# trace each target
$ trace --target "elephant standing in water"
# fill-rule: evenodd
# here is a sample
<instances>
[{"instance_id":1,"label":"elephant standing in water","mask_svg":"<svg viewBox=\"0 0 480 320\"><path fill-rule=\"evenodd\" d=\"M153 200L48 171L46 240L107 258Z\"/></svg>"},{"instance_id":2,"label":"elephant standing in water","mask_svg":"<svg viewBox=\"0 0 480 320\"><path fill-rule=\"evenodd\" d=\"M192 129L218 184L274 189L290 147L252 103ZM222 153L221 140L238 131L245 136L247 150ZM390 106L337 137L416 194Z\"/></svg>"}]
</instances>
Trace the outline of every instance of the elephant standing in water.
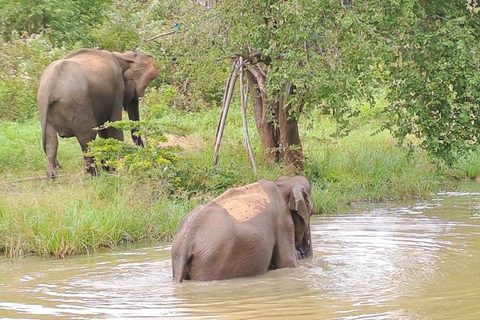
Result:
<instances>
[{"instance_id":1,"label":"elephant standing in water","mask_svg":"<svg viewBox=\"0 0 480 320\"><path fill-rule=\"evenodd\" d=\"M311 198L311 187L309 181L303 176L288 177L283 176L274 181L263 180L241 187L230 189L204 206L199 206L184 217L172 247L172 257L173 279L177 282L184 280L216 280L259 275L270 269L298 267L298 259L310 258L312 254L310 227L310 218L313 211L313 204Z\"/></svg>"},{"instance_id":2,"label":"elephant standing in water","mask_svg":"<svg viewBox=\"0 0 480 320\"><path fill-rule=\"evenodd\" d=\"M147 86L158 76L159 72L154 60L151 56L137 52L119 53L93 49L81 49L49 64L42 75L37 96L37 100L42 130L42 137L43 147L48 161L47 178L56 179L58 163L57 156L58 141L57 132L60 137L76 137L84 154L87 150L87 144L96 138L97 132L93 127L99 127L107 121L117 121L122 119L122 106L126 110L130 120L139 120L139 97L142 97ZM113 128L107 128L98 132L99 136L103 138L114 138L123 141L123 131ZM85 157L85 170L93 175L97 174L93 158ZM134 135L136 130L132 130L132 138L137 146L144 146L141 138Z\"/></svg>"}]
</instances>

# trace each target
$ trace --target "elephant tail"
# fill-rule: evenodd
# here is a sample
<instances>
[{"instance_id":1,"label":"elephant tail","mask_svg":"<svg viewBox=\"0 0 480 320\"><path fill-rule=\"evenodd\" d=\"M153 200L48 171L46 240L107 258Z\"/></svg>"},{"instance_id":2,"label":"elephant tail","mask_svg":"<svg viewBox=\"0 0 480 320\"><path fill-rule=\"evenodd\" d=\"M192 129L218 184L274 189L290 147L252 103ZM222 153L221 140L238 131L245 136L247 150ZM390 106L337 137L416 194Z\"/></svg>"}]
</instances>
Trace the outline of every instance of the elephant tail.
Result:
<instances>
[{"instance_id":1,"label":"elephant tail","mask_svg":"<svg viewBox=\"0 0 480 320\"><path fill-rule=\"evenodd\" d=\"M182 252L181 251L181 255L177 257L177 260L172 264L173 272L173 278L174 282L182 282L185 278L185 280L189 280L191 279L190 274L190 267L191 259L192 258Z\"/></svg>"},{"instance_id":2,"label":"elephant tail","mask_svg":"<svg viewBox=\"0 0 480 320\"><path fill-rule=\"evenodd\" d=\"M39 107L39 115L41 124L42 132L42 146L45 153L46 153L46 149L47 141L46 142L47 137L46 133L47 129L47 119L48 109L57 101L53 101L51 102L49 101L41 104L38 101Z\"/></svg>"},{"instance_id":3,"label":"elephant tail","mask_svg":"<svg viewBox=\"0 0 480 320\"><path fill-rule=\"evenodd\" d=\"M191 275L190 268L193 256L191 253L191 242L188 236L187 237L181 236L180 241L174 243L172 250L172 264L173 278L174 282L181 282L185 279L186 280L191 280Z\"/></svg>"},{"instance_id":4,"label":"elephant tail","mask_svg":"<svg viewBox=\"0 0 480 320\"><path fill-rule=\"evenodd\" d=\"M45 70L41 77L39 86L37 94L37 104L39 111L39 116L41 124L42 132L42 145L44 152L46 152L46 148L47 140L46 142L47 119L48 111L51 107L57 100L53 98L54 86L52 82L52 65L56 63L54 62Z\"/></svg>"},{"instance_id":5,"label":"elephant tail","mask_svg":"<svg viewBox=\"0 0 480 320\"><path fill-rule=\"evenodd\" d=\"M174 282L181 282L184 280L191 280L191 266L193 258L193 249L196 230L194 221L196 215L204 206L199 206L188 214L185 217L182 222L172 248L172 264L173 278Z\"/></svg>"},{"instance_id":6,"label":"elephant tail","mask_svg":"<svg viewBox=\"0 0 480 320\"><path fill-rule=\"evenodd\" d=\"M49 106L48 100L43 97L40 97L40 94L37 99L37 103L39 110L39 116L41 125L42 133L42 146L45 153L46 153L46 143L47 145L46 139L47 119L48 108Z\"/></svg>"},{"instance_id":7,"label":"elephant tail","mask_svg":"<svg viewBox=\"0 0 480 320\"><path fill-rule=\"evenodd\" d=\"M46 153L46 143L47 145L46 136L46 126L47 128L46 121L47 121L46 116L47 112L46 111L44 112L40 111L40 118L42 130L42 145L45 155Z\"/></svg>"}]
</instances>

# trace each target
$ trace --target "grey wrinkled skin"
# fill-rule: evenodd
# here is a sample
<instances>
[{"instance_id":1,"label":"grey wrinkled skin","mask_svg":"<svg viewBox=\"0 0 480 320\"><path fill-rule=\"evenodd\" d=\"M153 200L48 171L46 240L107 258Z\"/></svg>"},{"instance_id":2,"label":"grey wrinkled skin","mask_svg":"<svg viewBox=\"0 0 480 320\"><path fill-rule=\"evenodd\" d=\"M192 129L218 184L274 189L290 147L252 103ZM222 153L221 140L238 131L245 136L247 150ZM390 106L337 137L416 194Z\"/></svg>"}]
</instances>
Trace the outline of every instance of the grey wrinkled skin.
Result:
<instances>
[{"instance_id":1,"label":"grey wrinkled skin","mask_svg":"<svg viewBox=\"0 0 480 320\"><path fill-rule=\"evenodd\" d=\"M87 144L97 136L97 131L93 128L100 127L107 121L117 121L122 119L122 106L127 112L130 120L139 120L138 99L143 96L145 89L158 75L158 69L152 57L142 53L130 52L122 53L91 49L80 49L50 64L42 74L37 95L37 102L42 130L42 143L47 159L47 177L54 180L57 176L58 161L57 157L58 139L57 134L61 137L76 137L83 152L87 152ZM112 128L98 131L98 135L103 138L114 138L123 141L123 131ZM85 170L95 176L97 172L92 158L85 157ZM134 135L136 131L132 130L132 138L136 145L143 146L142 140Z\"/></svg>"},{"instance_id":2,"label":"grey wrinkled skin","mask_svg":"<svg viewBox=\"0 0 480 320\"><path fill-rule=\"evenodd\" d=\"M216 280L259 275L270 269L289 268L297 267L299 259L311 258L312 254L310 227L310 220L313 210L313 204L311 198L311 187L309 181L303 176L288 177L283 176L274 181L261 180L254 184L228 190L222 195L205 205L198 207L184 217L172 247L172 258L173 280L179 282L186 280ZM243 211L247 216L252 212L259 212L245 220L240 219L233 213L236 207L248 208ZM255 200L259 193L258 189L268 196L267 205L259 205ZM218 203L225 203L232 198L235 205L228 209Z\"/></svg>"}]
</instances>

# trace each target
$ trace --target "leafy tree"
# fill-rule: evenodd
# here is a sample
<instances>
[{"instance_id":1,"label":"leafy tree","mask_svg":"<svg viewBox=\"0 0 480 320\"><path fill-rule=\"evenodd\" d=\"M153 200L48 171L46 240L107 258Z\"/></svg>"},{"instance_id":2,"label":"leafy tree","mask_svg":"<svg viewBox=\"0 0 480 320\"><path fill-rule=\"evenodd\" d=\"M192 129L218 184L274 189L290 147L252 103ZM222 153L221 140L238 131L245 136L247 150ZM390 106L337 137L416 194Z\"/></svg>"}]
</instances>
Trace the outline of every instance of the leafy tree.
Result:
<instances>
[{"instance_id":1,"label":"leafy tree","mask_svg":"<svg viewBox=\"0 0 480 320\"><path fill-rule=\"evenodd\" d=\"M91 33L92 28L102 22L107 11L108 5L112 3L112 0L28 0L12 1L7 0L0 3L0 33L6 40L10 40L15 33L25 33L26 36L30 36L31 34L45 32L54 45L61 46L71 47L78 42L85 46L94 46L94 39Z\"/></svg>"},{"instance_id":2,"label":"leafy tree","mask_svg":"<svg viewBox=\"0 0 480 320\"><path fill-rule=\"evenodd\" d=\"M183 42L183 46L175 45L184 51L179 64L186 61L195 66L192 71L199 70L213 57L224 66L228 64L228 57L241 57L246 61L247 79L253 102L256 123L267 158L273 163L284 159L287 165L299 171L303 166L303 156L297 121L300 112L306 108L321 108L341 119L348 113L346 102L362 93L370 79L365 60L360 66L357 62L371 55L372 49L368 42L355 41L358 34L358 24L354 24L357 18L337 1L271 1L227 1L215 2L208 8L197 6L196 10L189 11L182 16L182 36L176 39ZM355 26L354 31L348 28Z\"/></svg>"},{"instance_id":3,"label":"leafy tree","mask_svg":"<svg viewBox=\"0 0 480 320\"><path fill-rule=\"evenodd\" d=\"M479 138L478 120L478 104L480 81L479 64L480 34L477 2L472 0L454 1L392 0L322 1L304 0L288 1L270 0L258 1L224 1L210 2L194 1L197 7L181 15L183 34L175 39L175 52L183 51L177 61L182 68L186 65L192 66L181 70L191 78L213 60L220 62L224 70L229 62L227 58L242 56L247 62L247 78L252 95L257 125L267 157L276 162L284 157L287 163L301 169L302 152L296 122L301 111L315 109L332 114L347 130L349 118L356 115L349 102L353 100L375 101L375 97L386 92L389 106L383 110L387 114L385 126L401 141L409 134L415 135L428 152L451 163L457 154L477 146ZM223 85L216 80L216 87Z\"/></svg>"},{"instance_id":4,"label":"leafy tree","mask_svg":"<svg viewBox=\"0 0 480 320\"><path fill-rule=\"evenodd\" d=\"M480 94L480 19L476 2L460 1L439 1L426 4L417 3L411 15L410 32L404 33L396 39L395 62L392 66L394 80L391 91L392 113L390 124L394 133L401 141L408 134L413 134L421 139L421 146L430 153L443 159L450 164L461 154L478 146L480 138L479 108Z\"/></svg>"}]
</instances>

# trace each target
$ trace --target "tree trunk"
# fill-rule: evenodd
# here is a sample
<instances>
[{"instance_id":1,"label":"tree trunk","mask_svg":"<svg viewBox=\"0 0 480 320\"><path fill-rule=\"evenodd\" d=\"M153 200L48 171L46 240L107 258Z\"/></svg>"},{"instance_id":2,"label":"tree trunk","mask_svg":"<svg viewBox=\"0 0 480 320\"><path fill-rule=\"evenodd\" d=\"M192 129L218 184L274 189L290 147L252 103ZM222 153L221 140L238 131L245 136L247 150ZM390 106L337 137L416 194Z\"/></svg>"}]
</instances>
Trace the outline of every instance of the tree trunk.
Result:
<instances>
[{"instance_id":1,"label":"tree trunk","mask_svg":"<svg viewBox=\"0 0 480 320\"><path fill-rule=\"evenodd\" d=\"M285 87L285 94L279 104L278 118L280 137L280 145L282 152L281 157L285 158L285 163L288 169L295 172L303 171L303 151L298 129L298 123L296 118L290 115L291 105L286 103L288 95L293 94L294 86L288 83Z\"/></svg>"},{"instance_id":2,"label":"tree trunk","mask_svg":"<svg viewBox=\"0 0 480 320\"><path fill-rule=\"evenodd\" d=\"M278 129L274 122L275 117L273 108L269 104L264 88L266 77L261 73L251 69L246 71L249 90L252 92L253 99L253 106L255 122L260 137L264 152L266 161L271 164L279 163L278 138ZM258 65L254 67L258 70L260 67Z\"/></svg>"},{"instance_id":3,"label":"tree trunk","mask_svg":"<svg viewBox=\"0 0 480 320\"><path fill-rule=\"evenodd\" d=\"M289 171L298 172L303 170L303 153L298 128L297 120L294 116L290 116L291 105L285 103L288 95L293 94L294 87L290 83L285 86L285 95L278 101L271 101L267 95L266 86L267 68L263 68L257 63L246 70L248 84L253 97L253 102L254 114L256 126L260 136L265 155L266 161L271 164L279 163L284 158L285 164Z\"/></svg>"}]
</instances>

